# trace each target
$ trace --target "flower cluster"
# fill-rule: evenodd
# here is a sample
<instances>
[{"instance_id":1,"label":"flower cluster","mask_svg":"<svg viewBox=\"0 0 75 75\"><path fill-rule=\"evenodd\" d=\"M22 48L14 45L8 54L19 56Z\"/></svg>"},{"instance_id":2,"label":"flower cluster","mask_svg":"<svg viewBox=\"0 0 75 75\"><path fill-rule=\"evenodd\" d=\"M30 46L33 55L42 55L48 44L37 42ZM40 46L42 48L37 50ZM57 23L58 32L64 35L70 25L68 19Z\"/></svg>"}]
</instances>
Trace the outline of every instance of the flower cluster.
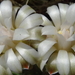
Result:
<instances>
[{"instance_id":1,"label":"flower cluster","mask_svg":"<svg viewBox=\"0 0 75 75\"><path fill-rule=\"evenodd\" d=\"M75 73L74 68L75 70L75 4L71 4L71 5L59 3L58 6L54 5L47 8L47 14L49 14L51 21L45 16L41 14L35 13L37 12L28 5L27 4L21 7L15 6L13 6L10 0L5 0L0 3L0 75L11 75L13 74L10 72L14 72L18 73L22 72L22 68L27 69L29 69L29 66L32 65L37 64L37 65L42 71L44 67L45 67L49 74L54 74L58 72L61 74L59 75L74 75Z\"/></svg>"},{"instance_id":2,"label":"flower cluster","mask_svg":"<svg viewBox=\"0 0 75 75\"><path fill-rule=\"evenodd\" d=\"M47 8L47 12L52 20L53 21L51 21L43 15L42 16L43 21L42 25L44 26L41 31L42 33L42 35L46 35L47 36L45 40L40 43L38 47L38 52L41 58L39 59L40 63L37 65L40 67L41 71L44 67L45 66L50 75L51 74L55 74L57 72L61 73L59 74L62 75L74 75L75 73L75 51L74 53L75 49L75 4L71 4L71 5L59 3L58 6L54 5Z\"/></svg>"},{"instance_id":3,"label":"flower cluster","mask_svg":"<svg viewBox=\"0 0 75 75\"><path fill-rule=\"evenodd\" d=\"M41 36L41 29L43 28L38 26L41 25L43 21L41 15L42 14L35 13L37 12L30 7L31 6L25 5L22 7L21 8L16 6L13 6L10 0L4 0L6 1L2 1L0 5L0 75L12 75L11 71L18 73L22 72L22 68L29 69L29 66L30 64L33 65L36 63L39 56L37 51L36 50L37 47L40 42L45 39L45 36ZM32 48L33 47L35 48Z\"/></svg>"}]
</instances>

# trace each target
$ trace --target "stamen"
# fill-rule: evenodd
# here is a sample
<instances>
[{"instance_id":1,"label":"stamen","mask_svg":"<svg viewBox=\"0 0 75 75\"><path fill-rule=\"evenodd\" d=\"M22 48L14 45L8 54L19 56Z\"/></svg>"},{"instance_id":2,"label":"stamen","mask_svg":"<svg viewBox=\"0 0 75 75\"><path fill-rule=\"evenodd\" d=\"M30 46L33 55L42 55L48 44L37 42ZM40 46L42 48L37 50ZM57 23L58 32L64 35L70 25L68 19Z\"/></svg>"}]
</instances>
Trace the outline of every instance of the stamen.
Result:
<instances>
[{"instance_id":1,"label":"stamen","mask_svg":"<svg viewBox=\"0 0 75 75\"><path fill-rule=\"evenodd\" d=\"M62 34L62 31L58 31L59 34Z\"/></svg>"}]
</instances>

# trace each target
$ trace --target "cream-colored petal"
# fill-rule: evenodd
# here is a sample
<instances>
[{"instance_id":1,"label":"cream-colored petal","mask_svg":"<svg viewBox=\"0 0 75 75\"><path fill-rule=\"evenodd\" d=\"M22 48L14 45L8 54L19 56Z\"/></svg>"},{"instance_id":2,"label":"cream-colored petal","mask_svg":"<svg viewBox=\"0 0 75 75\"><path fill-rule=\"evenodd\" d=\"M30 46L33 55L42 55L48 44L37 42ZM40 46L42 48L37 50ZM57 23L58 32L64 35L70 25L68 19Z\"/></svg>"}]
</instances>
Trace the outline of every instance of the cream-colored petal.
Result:
<instances>
[{"instance_id":1,"label":"cream-colored petal","mask_svg":"<svg viewBox=\"0 0 75 75\"><path fill-rule=\"evenodd\" d=\"M71 37L74 32L74 26L71 26L70 29L70 35Z\"/></svg>"},{"instance_id":2,"label":"cream-colored petal","mask_svg":"<svg viewBox=\"0 0 75 75\"><path fill-rule=\"evenodd\" d=\"M4 43L6 43L4 44L10 47L13 48L15 47L15 45L11 39L9 38L7 38Z\"/></svg>"},{"instance_id":3,"label":"cream-colored petal","mask_svg":"<svg viewBox=\"0 0 75 75\"><path fill-rule=\"evenodd\" d=\"M3 17L1 11L1 3L0 6L0 22L3 26L4 24Z\"/></svg>"},{"instance_id":4,"label":"cream-colored petal","mask_svg":"<svg viewBox=\"0 0 75 75\"><path fill-rule=\"evenodd\" d=\"M67 41L61 34L57 34L58 47L59 49L63 49L64 51L64 49L70 51L71 49L71 41Z\"/></svg>"},{"instance_id":5,"label":"cream-colored petal","mask_svg":"<svg viewBox=\"0 0 75 75\"><path fill-rule=\"evenodd\" d=\"M40 65L40 69L43 70L44 66L45 66L47 61L48 61L49 58L56 49L53 47L42 57L40 57L41 59Z\"/></svg>"},{"instance_id":6,"label":"cream-colored petal","mask_svg":"<svg viewBox=\"0 0 75 75\"><path fill-rule=\"evenodd\" d=\"M58 7L56 5L52 5L54 6L51 6L47 8L47 12L50 16L51 17L53 22L57 29L60 29L61 22L60 17L60 13Z\"/></svg>"},{"instance_id":7,"label":"cream-colored petal","mask_svg":"<svg viewBox=\"0 0 75 75\"><path fill-rule=\"evenodd\" d=\"M22 67L18 59L14 53L12 49L9 49L5 54L5 59L6 61L8 66L13 72L20 73L22 72Z\"/></svg>"},{"instance_id":8,"label":"cream-colored petal","mask_svg":"<svg viewBox=\"0 0 75 75\"><path fill-rule=\"evenodd\" d=\"M61 27L63 29L64 28L68 28L72 25L74 24L75 20L75 14L74 16L75 12L75 4L71 4L73 5L70 5L66 13L65 20Z\"/></svg>"},{"instance_id":9,"label":"cream-colored petal","mask_svg":"<svg viewBox=\"0 0 75 75\"><path fill-rule=\"evenodd\" d=\"M74 33L75 31L75 24L74 22L73 29L74 27Z\"/></svg>"},{"instance_id":10,"label":"cream-colored petal","mask_svg":"<svg viewBox=\"0 0 75 75\"><path fill-rule=\"evenodd\" d=\"M44 60L42 60L40 64L40 69L43 70L44 66L45 66L48 59Z\"/></svg>"},{"instance_id":11,"label":"cream-colored petal","mask_svg":"<svg viewBox=\"0 0 75 75\"><path fill-rule=\"evenodd\" d=\"M16 15L20 7L16 6L13 7L12 18L13 25L15 28L15 21Z\"/></svg>"},{"instance_id":12,"label":"cream-colored petal","mask_svg":"<svg viewBox=\"0 0 75 75\"><path fill-rule=\"evenodd\" d=\"M11 39L6 36L1 36L0 39L0 45L5 45L4 49L2 53L6 53L4 52L10 48L10 47L13 48L15 47L15 45Z\"/></svg>"},{"instance_id":13,"label":"cream-colored petal","mask_svg":"<svg viewBox=\"0 0 75 75\"><path fill-rule=\"evenodd\" d=\"M7 0L6 1L2 1L1 4L1 11L4 22L5 26L9 29L12 28L12 5L11 1Z\"/></svg>"},{"instance_id":14,"label":"cream-colored petal","mask_svg":"<svg viewBox=\"0 0 75 75\"><path fill-rule=\"evenodd\" d=\"M41 42L42 41L34 40L25 40L25 43L29 45L33 48L37 50L38 46Z\"/></svg>"},{"instance_id":15,"label":"cream-colored petal","mask_svg":"<svg viewBox=\"0 0 75 75\"><path fill-rule=\"evenodd\" d=\"M54 74L58 72L56 64L57 53L55 51L49 58L47 63L46 68L49 74Z\"/></svg>"},{"instance_id":16,"label":"cream-colored petal","mask_svg":"<svg viewBox=\"0 0 75 75\"><path fill-rule=\"evenodd\" d=\"M60 3L58 4L59 8L61 17L61 22L63 23L65 19L66 13L68 9L69 5L67 4Z\"/></svg>"},{"instance_id":17,"label":"cream-colored petal","mask_svg":"<svg viewBox=\"0 0 75 75\"><path fill-rule=\"evenodd\" d=\"M5 68L0 65L0 75L8 75L8 74Z\"/></svg>"},{"instance_id":18,"label":"cream-colored petal","mask_svg":"<svg viewBox=\"0 0 75 75\"><path fill-rule=\"evenodd\" d=\"M55 35L57 32L56 28L53 26L46 26L42 28L42 35Z\"/></svg>"},{"instance_id":19,"label":"cream-colored petal","mask_svg":"<svg viewBox=\"0 0 75 75\"><path fill-rule=\"evenodd\" d=\"M13 11L14 9L13 14L14 12L14 17L16 17L16 14L20 8L19 6L13 6Z\"/></svg>"},{"instance_id":20,"label":"cream-colored petal","mask_svg":"<svg viewBox=\"0 0 75 75\"><path fill-rule=\"evenodd\" d=\"M27 45L25 45L26 47L24 48L29 48L29 51L27 51L33 58L37 59L39 56L37 51L31 47Z\"/></svg>"},{"instance_id":21,"label":"cream-colored petal","mask_svg":"<svg viewBox=\"0 0 75 75\"><path fill-rule=\"evenodd\" d=\"M75 34L72 35L72 36L67 39L67 41L74 41L75 39Z\"/></svg>"},{"instance_id":22,"label":"cream-colored petal","mask_svg":"<svg viewBox=\"0 0 75 75\"><path fill-rule=\"evenodd\" d=\"M13 37L13 40L22 40L28 37L29 37L29 35L28 31L23 28L19 28L15 29Z\"/></svg>"},{"instance_id":23,"label":"cream-colored petal","mask_svg":"<svg viewBox=\"0 0 75 75\"><path fill-rule=\"evenodd\" d=\"M23 21L20 25L19 28L23 28L27 29L32 28L36 26L41 25L43 21L41 15L42 14L32 14L30 15L25 19Z\"/></svg>"},{"instance_id":24,"label":"cream-colored petal","mask_svg":"<svg viewBox=\"0 0 75 75\"><path fill-rule=\"evenodd\" d=\"M51 21L46 17L43 15L41 15L43 20L42 26L43 24L43 26L50 25L52 26L53 25Z\"/></svg>"},{"instance_id":25,"label":"cream-colored petal","mask_svg":"<svg viewBox=\"0 0 75 75\"><path fill-rule=\"evenodd\" d=\"M28 64L26 60L24 60L24 59L16 50L15 53L22 66L23 69L29 69L30 65Z\"/></svg>"},{"instance_id":26,"label":"cream-colored petal","mask_svg":"<svg viewBox=\"0 0 75 75\"><path fill-rule=\"evenodd\" d=\"M75 73L75 56L71 53L69 53L70 62L71 66L71 74L69 75L74 75Z\"/></svg>"},{"instance_id":27,"label":"cream-colored petal","mask_svg":"<svg viewBox=\"0 0 75 75\"><path fill-rule=\"evenodd\" d=\"M5 54L4 54L0 56L0 65L4 67L5 68L7 68L7 64L5 60Z\"/></svg>"},{"instance_id":28,"label":"cream-colored petal","mask_svg":"<svg viewBox=\"0 0 75 75\"><path fill-rule=\"evenodd\" d=\"M31 47L21 42L16 46L16 49L27 62L33 65L34 63L35 65L36 60L35 62L35 57L36 59L40 56L38 56L38 52L37 52Z\"/></svg>"},{"instance_id":29,"label":"cream-colored petal","mask_svg":"<svg viewBox=\"0 0 75 75\"><path fill-rule=\"evenodd\" d=\"M53 53L57 50L56 49L55 47L51 47L50 50L41 58L44 60L48 59L52 54Z\"/></svg>"},{"instance_id":30,"label":"cream-colored petal","mask_svg":"<svg viewBox=\"0 0 75 75\"><path fill-rule=\"evenodd\" d=\"M63 50L60 50L57 57L56 61L57 65L57 68L60 74L61 75L69 75L70 69L70 63L67 51Z\"/></svg>"},{"instance_id":31,"label":"cream-colored petal","mask_svg":"<svg viewBox=\"0 0 75 75\"><path fill-rule=\"evenodd\" d=\"M5 45L0 45L0 54L3 52Z\"/></svg>"},{"instance_id":32,"label":"cream-colored petal","mask_svg":"<svg viewBox=\"0 0 75 75\"><path fill-rule=\"evenodd\" d=\"M75 45L73 45L72 48L74 51L75 53Z\"/></svg>"},{"instance_id":33,"label":"cream-colored petal","mask_svg":"<svg viewBox=\"0 0 75 75\"><path fill-rule=\"evenodd\" d=\"M56 42L55 40L51 39L47 39L45 40L39 44L38 48L38 52L40 56L44 56L50 49Z\"/></svg>"},{"instance_id":34,"label":"cream-colored petal","mask_svg":"<svg viewBox=\"0 0 75 75\"><path fill-rule=\"evenodd\" d=\"M64 28L63 30L59 31L59 34L63 35L66 40L70 37L70 33L69 30L68 30Z\"/></svg>"},{"instance_id":35,"label":"cream-colored petal","mask_svg":"<svg viewBox=\"0 0 75 75\"><path fill-rule=\"evenodd\" d=\"M22 6L18 12L15 22L15 26L18 27L19 27L19 26L24 19L31 14L35 12L35 10L33 10L30 6L26 5L23 6L23 8Z\"/></svg>"},{"instance_id":36,"label":"cream-colored petal","mask_svg":"<svg viewBox=\"0 0 75 75\"><path fill-rule=\"evenodd\" d=\"M9 38L6 36L0 36L0 43L1 45L5 44L5 40Z\"/></svg>"},{"instance_id":37,"label":"cream-colored petal","mask_svg":"<svg viewBox=\"0 0 75 75\"><path fill-rule=\"evenodd\" d=\"M45 39L47 37L43 35L42 35L41 31L42 27L37 27L33 28L29 30L28 29L30 36L25 39L27 40L37 40L41 41Z\"/></svg>"},{"instance_id":38,"label":"cream-colored petal","mask_svg":"<svg viewBox=\"0 0 75 75\"><path fill-rule=\"evenodd\" d=\"M12 75L12 73L9 68L5 69L7 70L7 74L10 75Z\"/></svg>"}]
</instances>

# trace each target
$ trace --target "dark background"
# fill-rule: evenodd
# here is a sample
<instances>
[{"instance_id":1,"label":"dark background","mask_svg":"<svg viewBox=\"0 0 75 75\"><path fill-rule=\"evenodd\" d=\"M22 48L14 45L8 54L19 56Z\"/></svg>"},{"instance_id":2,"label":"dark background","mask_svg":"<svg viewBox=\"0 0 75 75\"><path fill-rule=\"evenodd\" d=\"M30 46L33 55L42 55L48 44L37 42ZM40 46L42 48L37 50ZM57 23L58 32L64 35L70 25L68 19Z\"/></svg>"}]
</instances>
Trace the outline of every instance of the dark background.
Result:
<instances>
[{"instance_id":1,"label":"dark background","mask_svg":"<svg viewBox=\"0 0 75 75\"><path fill-rule=\"evenodd\" d=\"M48 6L55 5L57 5L59 3L65 3L70 4L75 2L75 0L29 0L28 5L29 5L35 10L36 10L37 13L40 13L45 15L46 14L46 10ZM31 68L29 69L31 70L23 70L23 71L21 74L17 74L13 73L13 75L49 75L46 71L45 69L43 72L35 65ZM27 0L11 0L14 6L20 6L20 7L24 5L24 3L25 5ZM59 73L55 74L53 75L59 75ZM4 0L0 0L0 2L2 1Z\"/></svg>"},{"instance_id":2,"label":"dark background","mask_svg":"<svg viewBox=\"0 0 75 75\"><path fill-rule=\"evenodd\" d=\"M28 6L29 5L39 13L40 13L44 14L46 11L46 9L47 7L55 4L56 5L59 3L69 3L67 4L75 2L75 0L29 0L28 2ZM11 0L13 4L13 5L22 6L27 3L25 2L28 0ZM3 0L0 0L1 1Z\"/></svg>"},{"instance_id":3,"label":"dark background","mask_svg":"<svg viewBox=\"0 0 75 75\"><path fill-rule=\"evenodd\" d=\"M39 13L45 14L46 10L47 7L55 4L56 5L59 3L68 3L69 4L75 2L75 0L30 0L28 1L28 5L29 5ZM20 7L24 5L25 3L26 5L27 0L11 0L13 4L13 5L17 6L21 6ZM4 0L0 0L0 2L2 1Z\"/></svg>"}]
</instances>

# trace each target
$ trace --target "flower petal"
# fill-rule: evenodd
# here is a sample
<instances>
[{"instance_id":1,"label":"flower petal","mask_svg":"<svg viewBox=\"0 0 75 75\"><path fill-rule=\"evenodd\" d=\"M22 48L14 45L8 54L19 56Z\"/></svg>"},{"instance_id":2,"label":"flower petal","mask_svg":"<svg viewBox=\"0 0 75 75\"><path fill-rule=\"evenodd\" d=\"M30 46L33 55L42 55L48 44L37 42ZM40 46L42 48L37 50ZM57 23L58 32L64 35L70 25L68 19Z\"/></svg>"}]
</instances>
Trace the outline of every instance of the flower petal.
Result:
<instances>
[{"instance_id":1,"label":"flower petal","mask_svg":"<svg viewBox=\"0 0 75 75\"><path fill-rule=\"evenodd\" d=\"M0 54L3 52L5 45L0 45Z\"/></svg>"},{"instance_id":2,"label":"flower petal","mask_svg":"<svg viewBox=\"0 0 75 75\"><path fill-rule=\"evenodd\" d=\"M34 60L38 58L38 53L31 47L21 42L16 46L16 49L27 62L33 65L33 63L34 65L36 61Z\"/></svg>"},{"instance_id":3,"label":"flower petal","mask_svg":"<svg viewBox=\"0 0 75 75\"><path fill-rule=\"evenodd\" d=\"M15 45L11 39L9 38L7 38L4 43L6 43L4 44L10 47L13 48L15 47Z\"/></svg>"},{"instance_id":4,"label":"flower petal","mask_svg":"<svg viewBox=\"0 0 75 75\"><path fill-rule=\"evenodd\" d=\"M43 70L44 66L45 66L48 59L44 60L42 60L40 64L40 69Z\"/></svg>"},{"instance_id":5,"label":"flower petal","mask_svg":"<svg viewBox=\"0 0 75 75\"><path fill-rule=\"evenodd\" d=\"M74 27L74 33L75 31L75 24L74 22L73 29Z\"/></svg>"},{"instance_id":6,"label":"flower petal","mask_svg":"<svg viewBox=\"0 0 75 75\"><path fill-rule=\"evenodd\" d=\"M8 67L6 70L8 74L8 75L12 75L12 73Z\"/></svg>"},{"instance_id":7,"label":"flower petal","mask_svg":"<svg viewBox=\"0 0 75 75\"><path fill-rule=\"evenodd\" d=\"M72 48L74 51L75 53L75 45L73 45Z\"/></svg>"},{"instance_id":8,"label":"flower petal","mask_svg":"<svg viewBox=\"0 0 75 75\"><path fill-rule=\"evenodd\" d=\"M32 14L25 19L23 21L20 25L19 28L23 28L28 29L42 24L43 21L42 20L41 14Z\"/></svg>"},{"instance_id":9,"label":"flower petal","mask_svg":"<svg viewBox=\"0 0 75 75\"><path fill-rule=\"evenodd\" d=\"M65 20L61 27L63 29L64 28L68 28L72 25L74 24L75 20L75 14L74 16L75 12L75 4L71 4L73 5L70 5L67 11L65 18Z\"/></svg>"},{"instance_id":10,"label":"flower petal","mask_svg":"<svg viewBox=\"0 0 75 75\"><path fill-rule=\"evenodd\" d=\"M37 51L31 47L27 45L22 43L22 46L21 47L28 50L26 51L31 55L32 55L33 58L38 58L39 57ZM20 42L20 44L21 44L21 43Z\"/></svg>"},{"instance_id":11,"label":"flower petal","mask_svg":"<svg viewBox=\"0 0 75 75\"><path fill-rule=\"evenodd\" d=\"M30 36L25 40L39 40L40 41L45 39L47 37L43 35L42 36L41 31L42 27L36 27L29 30L29 32Z\"/></svg>"},{"instance_id":12,"label":"flower petal","mask_svg":"<svg viewBox=\"0 0 75 75\"><path fill-rule=\"evenodd\" d=\"M12 75L12 74L9 68L7 68L7 71L8 75Z\"/></svg>"},{"instance_id":13,"label":"flower petal","mask_svg":"<svg viewBox=\"0 0 75 75\"><path fill-rule=\"evenodd\" d=\"M39 44L38 48L38 52L40 56L44 56L50 49L56 42L55 40L51 39L47 39L45 40Z\"/></svg>"},{"instance_id":14,"label":"flower petal","mask_svg":"<svg viewBox=\"0 0 75 75\"><path fill-rule=\"evenodd\" d=\"M42 28L42 35L55 35L57 32L56 28L53 26L46 26Z\"/></svg>"},{"instance_id":15,"label":"flower petal","mask_svg":"<svg viewBox=\"0 0 75 75\"><path fill-rule=\"evenodd\" d=\"M70 69L70 64L68 55L67 51L63 50L60 50L58 54L57 58L56 62L57 60L57 68L60 74L61 75L69 75Z\"/></svg>"},{"instance_id":16,"label":"flower petal","mask_svg":"<svg viewBox=\"0 0 75 75\"><path fill-rule=\"evenodd\" d=\"M14 12L13 10L14 15L14 19L16 17L16 13L17 13L20 7L16 6L13 7Z\"/></svg>"},{"instance_id":17,"label":"flower petal","mask_svg":"<svg viewBox=\"0 0 75 75\"><path fill-rule=\"evenodd\" d=\"M26 5L22 6L24 7L21 7L17 15L15 23L15 24L17 28L25 18L30 15L30 14L35 12L30 6Z\"/></svg>"},{"instance_id":18,"label":"flower petal","mask_svg":"<svg viewBox=\"0 0 75 75\"><path fill-rule=\"evenodd\" d=\"M4 21L5 26L9 29L12 28L12 5L11 1L7 0L6 1L2 1L1 4L1 11Z\"/></svg>"},{"instance_id":19,"label":"flower petal","mask_svg":"<svg viewBox=\"0 0 75 75\"><path fill-rule=\"evenodd\" d=\"M72 35L72 36L67 39L67 41L74 41L75 39L75 34Z\"/></svg>"},{"instance_id":20,"label":"flower petal","mask_svg":"<svg viewBox=\"0 0 75 75\"><path fill-rule=\"evenodd\" d=\"M1 36L0 39L0 43L1 45L5 45L5 50L7 45L8 46L14 48L15 46L15 45L12 41L11 39L6 36Z\"/></svg>"},{"instance_id":21,"label":"flower petal","mask_svg":"<svg viewBox=\"0 0 75 75\"><path fill-rule=\"evenodd\" d=\"M74 26L71 26L70 29L70 35L71 37L74 32Z\"/></svg>"},{"instance_id":22,"label":"flower petal","mask_svg":"<svg viewBox=\"0 0 75 75\"><path fill-rule=\"evenodd\" d=\"M28 31L23 28L18 28L14 31L13 40L22 40L28 37L29 35Z\"/></svg>"},{"instance_id":23,"label":"flower petal","mask_svg":"<svg viewBox=\"0 0 75 75\"><path fill-rule=\"evenodd\" d=\"M25 61L21 55L16 51L15 52L15 53L22 66L23 69L29 69L29 63L28 65L27 61Z\"/></svg>"},{"instance_id":24,"label":"flower petal","mask_svg":"<svg viewBox=\"0 0 75 75\"><path fill-rule=\"evenodd\" d=\"M58 7L55 5L48 7L47 10L48 15L49 14L53 21L55 26L56 26L57 29L59 29L61 24L60 15L60 13Z\"/></svg>"},{"instance_id":25,"label":"flower petal","mask_svg":"<svg viewBox=\"0 0 75 75\"><path fill-rule=\"evenodd\" d=\"M5 68L0 65L0 75L7 75L7 72Z\"/></svg>"},{"instance_id":26,"label":"flower petal","mask_svg":"<svg viewBox=\"0 0 75 75\"><path fill-rule=\"evenodd\" d=\"M15 28L15 18L16 14L20 7L16 6L14 6L13 8L12 17L13 25Z\"/></svg>"},{"instance_id":27,"label":"flower petal","mask_svg":"<svg viewBox=\"0 0 75 75\"><path fill-rule=\"evenodd\" d=\"M22 67L19 61L14 53L12 49L9 49L5 54L5 58L8 66L12 71L18 73L22 72ZM11 66L11 64L12 64L12 65Z\"/></svg>"},{"instance_id":28,"label":"flower petal","mask_svg":"<svg viewBox=\"0 0 75 75\"><path fill-rule=\"evenodd\" d=\"M7 68L7 64L5 60L5 54L4 54L0 56L0 65L4 67L5 68Z\"/></svg>"},{"instance_id":29,"label":"flower petal","mask_svg":"<svg viewBox=\"0 0 75 75\"><path fill-rule=\"evenodd\" d=\"M57 34L58 46L59 49L63 49L64 51L64 49L70 51L71 49L71 41L67 41L61 34Z\"/></svg>"},{"instance_id":30,"label":"flower petal","mask_svg":"<svg viewBox=\"0 0 75 75\"><path fill-rule=\"evenodd\" d=\"M69 75L74 75L75 73L75 56L71 53L69 53L70 62L71 66L71 74Z\"/></svg>"},{"instance_id":31,"label":"flower petal","mask_svg":"<svg viewBox=\"0 0 75 75\"><path fill-rule=\"evenodd\" d=\"M3 26L4 24L3 17L1 11L1 3L0 6L0 22Z\"/></svg>"},{"instance_id":32,"label":"flower petal","mask_svg":"<svg viewBox=\"0 0 75 75\"><path fill-rule=\"evenodd\" d=\"M53 45L53 47L51 47L49 51L44 55L42 59L45 60L49 58L52 54L52 53L56 51L56 49Z\"/></svg>"},{"instance_id":33,"label":"flower petal","mask_svg":"<svg viewBox=\"0 0 75 75\"><path fill-rule=\"evenodd\" d=\"M45 66L47 61L48 61L49 58L56 49L53 47L41 58L40 56L41 60L42 58L40 65L40 69L43 70L44 66Z\"/></svg>"},{"instance_id":34,"label":"flower petal","mask_svg":"<svg viewBox=\"0 0 75 75\"><path fill-rule=\"evenodd\" d=\"M62 24L64 22L66 13L68 9L69 5L67 4L60 3L58 4L59 8L61 17Z\"/></svg>"},{"instance_id":35,"label":"flower petal","mask_svg":"<svg viewBox=\"0 0 75 75\"><path fill-rule=\"evenodd\" d=\"M37 50L38 46L39 45L41 41L35 40L25 40L25 43L29 45L33 48Z\"/></svg>"},{"instance_id":36,"label":"flower petal","mask_svg":"<svg viewBox=\"0 0 75 75\"><path fill-rule=\"evenodd\" d=\"M51 25L52 26L53 25L51 21L43 15L41 15L43 20L42 26L43 24L44 26L47 25Z\"/></svg>"},{"instance_id":37,"label":"flower petal","mask_svg":"<svg viewBox=\"0 0 75 75\"><path fill-rule=\"evenodd\" d=\"M49 74L54 74L58 72L56 64L57 53L54 52L49 58L47 63L46 68Z\"/></svg>"}]
</instances>

